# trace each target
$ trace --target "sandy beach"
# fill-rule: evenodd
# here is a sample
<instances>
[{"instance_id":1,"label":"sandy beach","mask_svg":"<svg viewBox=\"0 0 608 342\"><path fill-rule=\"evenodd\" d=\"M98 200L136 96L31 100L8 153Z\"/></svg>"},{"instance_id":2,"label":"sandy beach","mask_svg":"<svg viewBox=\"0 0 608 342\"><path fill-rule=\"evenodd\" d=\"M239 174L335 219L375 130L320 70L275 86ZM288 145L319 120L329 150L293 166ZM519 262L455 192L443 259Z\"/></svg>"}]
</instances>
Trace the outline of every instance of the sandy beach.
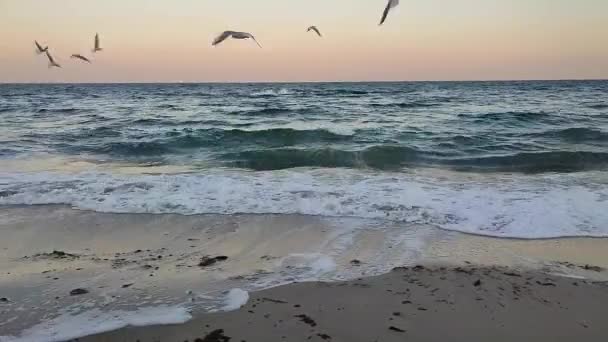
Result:
<instances>
[{"instance_id":1,"label":"sandy beach","mask_svg":"<svg viewBox=\"0 0 608 342\"><path fill-rule=\"evenodd\" d=\"M4 207L0 215L0 227L5 237L0 243L0 298L0 341L64 341L91 335L83 340L104 341L276 341L331 340L335 341L446 340L508 340L532 338L550 341L578 339L604 341L606 320L602 314L608 301L608 240L587 238L531 240L501 239L471 235L419 225L407 226L387 221L288 215L161 215L96 213L62 206Z\"/></svg>"},{"instance_id":2,"label":"sandy beach","mask_svg":"<svg viewBox=\"0 0 608 342\"><path fill-rule=\"evenodd\" d=\"M469 267L455 268L417 266L396 269L386 275L337 283L305 283L289 285L255 293L239 311L199 316L183 325L130 328L81 339L92 342L113 341L370 341L595 341L606 341L608 319L605 314L608 303L608 287L606 283L593 283L580 280L547 276L541 273L519 273L511 269L498 267L482 268Z\"/></svg>"}]
</instances>

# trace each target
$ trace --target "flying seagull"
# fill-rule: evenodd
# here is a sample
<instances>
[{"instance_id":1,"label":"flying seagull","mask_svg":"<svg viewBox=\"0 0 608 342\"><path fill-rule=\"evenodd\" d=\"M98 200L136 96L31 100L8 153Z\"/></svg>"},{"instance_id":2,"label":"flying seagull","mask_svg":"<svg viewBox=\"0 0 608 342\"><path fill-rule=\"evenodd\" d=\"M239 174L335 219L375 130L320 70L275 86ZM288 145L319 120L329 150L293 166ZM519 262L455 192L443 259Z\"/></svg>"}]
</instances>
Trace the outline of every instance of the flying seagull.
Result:
<instances>
[{"instance_id":1,"label":"flying seagull","mask_svg":"<svg viewBox=\"0 0 608 342\"><path fill-rule=\"evenodd\" d=\"M72 53L71 58L75 59L79 59L88 63L91 63L91 61L87 58L79 54L73 54Z\"/></svg>"},{"instance_id":2,"label":"flying seagull","mask_svg":"<svg viewBox=\"0 0 608 342\"><path fill-rule=\"evenodd\" d=\"M382 25L385 21L388 15L391 10L399 5L399 0L389 0L387 5L384 11L379 25Z\"/></svg>"},{"instance_id":3,"label":"flying seagull","mask_svg":"<svg viewBox=\"0 0 608 342\"><path fill-rule=\"evenodd\" d=\"M48 46L44 47L44 48L36 41L35 40L36 49L36 53L39 54L45 53L48 50Z\"/></svg>"},{"instance_id":4,"label":"flying seagull","mask_svg":"<svg viewBox=\"0 0 608 342\"><path fill-rule=\"evenodd\" d=\"M314 26L310 26L307 30L307 32L310 32L311 30L315 32L316 32L319 37L322 37L322 35L316 26L312 25Z\"/></svg>"},{"instance_id":5,"label":"flying seagull","mask_svg":"<svg viewBox=\"0 0 608 342\"><path fill-rule=\"evenodd\" d=\"M56 67L61 68L61 64L60 66L53 58L50 54L48 50L48 49L44 52L46 52L46 55L49 61L49 68Z\"/></svg>"},{"instance_id":6,"label":"flying seagull","mask_svg":"<svg viewBox=\"0 0 608 342\"><path fill-rule=\"evenodd\" d=\"M94 53L104 50L100 47L100 41L98 32L95 36L94 45L94 49L91 51Z\"/></svg>"},{"instance_id":7,"label":"flying seagull","mask_svg":"<svg viewBox=\"0 0 608 342\"><path fill-rule=\"evenodd\" d=\"M215 46L219 44L225 40L230 37L234 39L253 39L260 48L262 48L262 46L260 45L252 34L246 32L228 31L224 31L224 32L214 39L212 45Z\"/></svg>"}]
</instances>

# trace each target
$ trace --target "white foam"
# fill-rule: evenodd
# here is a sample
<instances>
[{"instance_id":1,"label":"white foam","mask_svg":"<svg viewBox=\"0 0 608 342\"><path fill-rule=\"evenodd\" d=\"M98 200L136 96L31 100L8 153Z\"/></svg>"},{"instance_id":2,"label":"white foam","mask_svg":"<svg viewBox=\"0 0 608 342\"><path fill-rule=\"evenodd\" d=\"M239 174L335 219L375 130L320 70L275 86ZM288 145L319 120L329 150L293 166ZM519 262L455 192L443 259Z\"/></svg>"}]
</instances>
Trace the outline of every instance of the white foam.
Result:
<instances>
[{"instance_id":1,"label":"white foam","mask_svg":"<svg viewBox=\"0 0 608 342\"><path fill-rule=\"evenodd\" d=\"M582 173L554 175L512 175L495 176L491 179L436 176L372 172L341 169L299 169L279 171L257 172L218 169L202 171L198 174L124 175L95 172L69 174L61 173L0 173L0 190L6 194L0 198L0 204L67 204L77 208L104 212L131 213L228 214L242 213L263 214L298 214L382 219L410 223L435 225L441 228L491 236L525 238L545 238L567 236L608 236L608 184L602 175Z\"/></svg>"},{"instance_id":2,"label":"white foam","mask_svg":"<svg viewBox=\"0 0 608 342\"><path fill-rule=\"evenodd\" d=\"M141 326L154 325L177 324L185 323L192 318L187 309L182 307L174 307L161 306L157 307L141 308L135 311L118 311L104 312L99 309L95 309L75 315L67 313L50 320L41 323L22 332L20 336L0 336L0 341L5 342L46 342L63 341L114 330L129 326Z\"/></svg>"},{"instance_id":3,"label":"white foam","mask_svg":"<svg viewBox=\"0 0 608 342\"><path fill-rule=\"evenodd\" d=\"M282 88L280 89L266 89L259 91L252 92L250 95L253 96L275 96L290 95L295 93L294 91L286 88Z\"/></svg>"},{"instance_id":4,"label":"white foam","mask_svg":"<svg viewBox=\"0 0 608 342\"><path fill-rule=\"evenodd\" d=\"M221 310L226 311L231 311L236 310L240 308L248 302L249 298L249 294L247 291L237 288L236 288L229 291L225 298L225 303Z\"/></svg>"}]
</instances>

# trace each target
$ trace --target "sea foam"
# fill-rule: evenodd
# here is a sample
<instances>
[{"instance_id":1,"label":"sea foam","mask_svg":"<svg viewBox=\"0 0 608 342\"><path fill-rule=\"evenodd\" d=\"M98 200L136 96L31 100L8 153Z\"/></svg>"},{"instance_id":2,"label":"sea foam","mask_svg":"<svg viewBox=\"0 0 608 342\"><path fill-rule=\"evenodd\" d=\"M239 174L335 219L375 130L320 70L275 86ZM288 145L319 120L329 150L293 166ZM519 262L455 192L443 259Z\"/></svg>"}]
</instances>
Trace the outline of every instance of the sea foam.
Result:
<instances>
[{"instance_id":1,"label":"sea foam","mask_svg":"<svg viewBox=\"0 0 608 342\"><path fill-rule=\"evenodd\" d=\"M220 169L214 169L195 174L142 175L113 174L100 172L76 173L0 173L0 205L66 204L79 209L118 213L236 214L298 214L337 217L352 217L387 220L413 224L426 224L445 229L499 237L532 238L545 238L571 236L608 236L608 213L605 209L608 202L608 186L597 173L553 174L529 176L493 175L489 177L432 176L403 173L377 173L344 169L296 169L280 171L254 172Z\"/></svg>"},{"instance_id":2,"label":"sea foam","mask_svg":"<svg viewBox=\"0 0 608 342\"><path fill-rule=\"evenodd\" d=\"M99 309L94 309L75 315L69 313L65 313L55 318L43 322L24 331L18 336L0 336L0 342L37 342L44 341L49 342L70 340L81 337L116 330L128 326L141 326L185 323L193 317L185 307L176 307L160 306L156 307L141 308L135 311L115 311L105 312Z\"/></svg>"}]
</instances>

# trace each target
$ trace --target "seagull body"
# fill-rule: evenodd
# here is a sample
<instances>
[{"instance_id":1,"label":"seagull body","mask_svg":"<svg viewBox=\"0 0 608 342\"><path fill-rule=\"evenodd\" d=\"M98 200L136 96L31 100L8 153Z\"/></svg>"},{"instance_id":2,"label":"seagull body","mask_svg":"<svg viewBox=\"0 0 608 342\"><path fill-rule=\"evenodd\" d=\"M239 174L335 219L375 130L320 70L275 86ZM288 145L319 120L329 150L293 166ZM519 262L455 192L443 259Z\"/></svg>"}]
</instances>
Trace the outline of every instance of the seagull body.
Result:
<instances>
[{"instance_id":1,"label":"seagull body","mask_svg":"<svg viewBox=\"0 0 608 342\"><path fill-rule=\"evenodd\" d=\"M311 30L315 32L316 32L319 37L322 37L322 35L316 26L312 25L314 26L310 26L307 30L307 32L310 32Z\"/></svg>"},{"instance_id":2,"label":"seagull body","mask_svg":"<svg viewBox=\"0 0 608 342\"><path fill-rule=\"evenodd\" d=\"M45 52L47 57L49 61L48 67L50 68L55 67L61 68L61 65L58 64L50 54L48 50L48 48Z\"/></svg>"},{"instance_id":3,"label":"seagull body","mask_svg":"<svg viewBox=\"0 0 608 342\"><path fill-rule=\"evenodd\" d=\"M399 0L389 0L387 5L382 15L382 17L379 25L382 25L385 21L388 15L391 10L399 5Z\"/></svg>"},{"instance_id":4,"label":"seagull body","mask_svg":"<svg viewBox=\"0 0 608 342\"><path fill-rule=\"evenodd\" d=\"M48 50L48 46L44 47L43 47L36 41L35 40L36 50L37 54L41 54L47 52Z\"/></svg>"},{"instance_id":5,"label":"seagull body","mask_svg":"<svg viewBox=\"0 0 608 342\"><path fill-rule=\"evenodd\" d=\"M246 32L230 31L224 31L224 32L214 39L212 45L215 46L219 44L225 40L230 37L234 39L251 39L256 42L257 46L258 45L261 49L262 47L255 38L252 34Z\"/></svg>"},{"instance_id":6,"label":"seagull body","mask_svg":"<svg viewBox=\"0 0 608 342\"><path fill-rule=\"evenodd\" d=\"M72 53L71 58L75 59L79 59L88 63L91 63L91 61L87 58L79 54L73 54Z\"/></svg>"},{"instance_id":7,"label":"seagull body","mask_svg":"<svg viewBox=\"0 0 608 342\"><path fill-rule=\"evenodd\" d=\"M104 50L100 47L100 41L98 32L95 36L94 43L94 47L92 51L94 53L99 52Z\"/></svg>"}]
</instances>

